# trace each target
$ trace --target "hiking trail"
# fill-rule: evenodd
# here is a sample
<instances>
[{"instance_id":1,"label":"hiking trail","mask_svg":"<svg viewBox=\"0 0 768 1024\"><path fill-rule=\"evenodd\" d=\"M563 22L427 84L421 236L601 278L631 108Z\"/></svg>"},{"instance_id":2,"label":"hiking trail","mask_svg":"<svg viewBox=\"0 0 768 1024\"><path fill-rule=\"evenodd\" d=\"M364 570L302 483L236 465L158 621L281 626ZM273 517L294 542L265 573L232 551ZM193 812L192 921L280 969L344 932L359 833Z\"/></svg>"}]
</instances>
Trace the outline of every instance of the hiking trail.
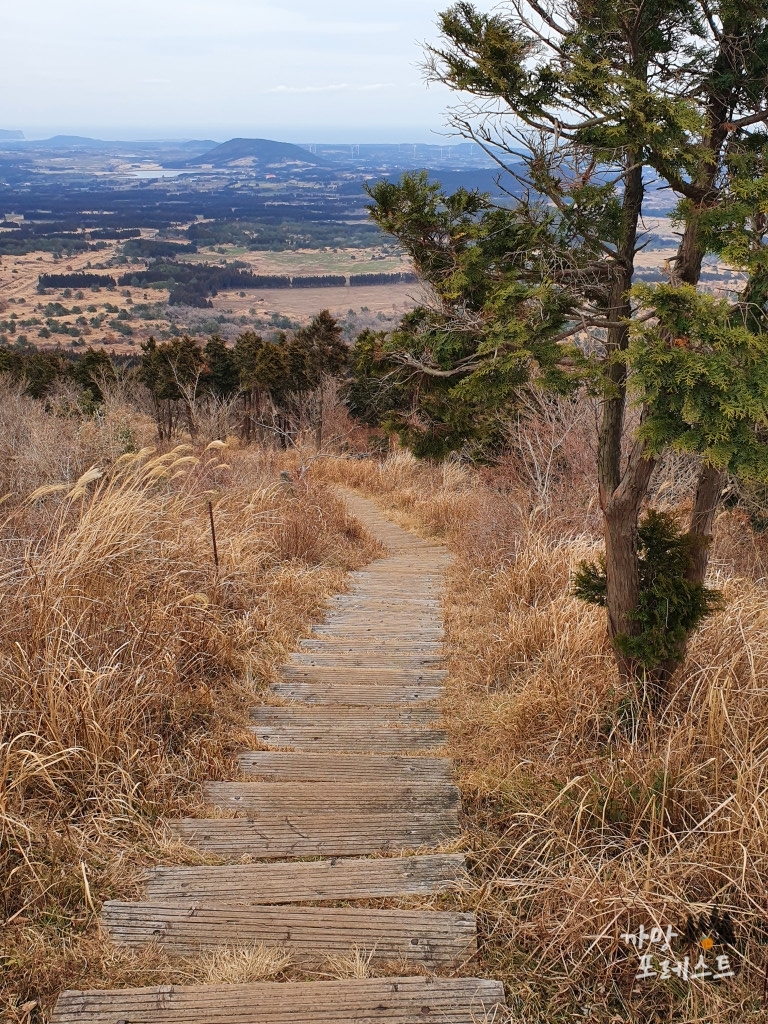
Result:
<instances>
[{"instance_id":1,"label":"hiking trail","mask_svg":"<svg viewBox=\"0 0 768 1024\"><path fill-rule=\"evenodd\" d=\"M439 702L443 693L441 590L448 555L444 546L421 539L390 521L373 502L340 488L352 514L387 548L387 554L351 576L349 592L333 597L331 611L282 668L270 695L277 702L253 708L253 730L264 749L242 753L239 764L249 781L208 783L206 801L239 816L185 819L171 825L186 845L225 862L219 865L156 867L148 873L142 902L106 902L101 921L115 943L135 947L154 943L175 954L194 955L226 946L243 947L259 943L290 949L296 966L318 977L331 957L370 957L370 976L340 980L179 986L62 993L54 1011L53 1024L405 1024L430 1020L446 1024L473 1024L503 1017L503 984L470 976L478 944L475 915L431 908L441 895L470 885L463 854L441 852L442 847L456 848L461 837L459 796L444 749ZM385 900L424 904L418 909L380 909Z\"/></svg>"}]
</instances>

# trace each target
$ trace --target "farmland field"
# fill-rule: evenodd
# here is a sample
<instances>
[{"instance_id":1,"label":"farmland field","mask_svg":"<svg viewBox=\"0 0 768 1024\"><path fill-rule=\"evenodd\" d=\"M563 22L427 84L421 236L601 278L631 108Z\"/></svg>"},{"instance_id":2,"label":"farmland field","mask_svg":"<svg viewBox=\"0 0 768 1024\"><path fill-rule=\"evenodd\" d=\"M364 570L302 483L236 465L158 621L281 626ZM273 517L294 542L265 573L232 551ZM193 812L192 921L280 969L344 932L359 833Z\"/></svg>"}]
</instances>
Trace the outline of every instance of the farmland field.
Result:
<instances>
[{"instance_id":1,"label":"farmland field","mask_svg":"<svg viewBox=\"0 0 768 1024\"><path fill-rule=\"evenodd\" d=\"M203 336L218 332L229 341L245 329L267 331L304 325L323 308L345 321L348 337L367 327L386 328L417 303L419 285L399 283L371 286L223 291L213 297L211 310L168 305L169 291L162 287L137 287L76 291L49 288L44 296L37 291L40 274L60 274L84 271L114 276L144 271L145 263L125 262L119 243L111 243L95 256L92 252L77 253L58 260L49 252L0 257L0 344L25 343L38 346L107 346L113 352L129 353L152 335L162 338L181 333ZM184 259L223 266L236 260L258 275L306 276L409 272L410 266L400 255L383 249L247 253L242 257L230 246L202 250Z\"/></svg>"}]
</instances>

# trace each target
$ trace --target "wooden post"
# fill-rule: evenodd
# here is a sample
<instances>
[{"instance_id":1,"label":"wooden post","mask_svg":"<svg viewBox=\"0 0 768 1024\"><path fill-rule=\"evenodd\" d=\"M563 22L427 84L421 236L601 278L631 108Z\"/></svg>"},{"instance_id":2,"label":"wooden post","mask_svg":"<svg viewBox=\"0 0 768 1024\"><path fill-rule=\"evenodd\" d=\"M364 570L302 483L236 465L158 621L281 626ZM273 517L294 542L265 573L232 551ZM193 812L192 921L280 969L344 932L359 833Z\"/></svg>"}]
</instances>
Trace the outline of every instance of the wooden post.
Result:
<instances>
[{"instance_id":1,"label":"wooden post","mask_svg":"<svg viewBox=\"0 0 768 1024\"><path fill-rule=\"evenodd\" d=\"M215 527L212 502L209 501L208 505L210 522L211 533L213 549L214 561L216 569L218 572L219 564Z\"/></svg>"}]
</instances>

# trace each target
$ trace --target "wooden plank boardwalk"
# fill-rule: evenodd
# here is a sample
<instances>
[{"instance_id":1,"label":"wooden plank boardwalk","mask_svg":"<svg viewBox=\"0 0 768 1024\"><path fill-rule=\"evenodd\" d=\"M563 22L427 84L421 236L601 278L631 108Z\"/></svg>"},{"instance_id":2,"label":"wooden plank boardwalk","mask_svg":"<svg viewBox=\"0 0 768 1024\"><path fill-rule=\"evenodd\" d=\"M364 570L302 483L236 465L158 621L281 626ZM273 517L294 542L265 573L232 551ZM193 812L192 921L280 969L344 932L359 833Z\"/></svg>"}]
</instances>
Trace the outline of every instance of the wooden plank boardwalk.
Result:
<instances>
[{"instance_id":1,"label":"wooden plank boardwalk","mask_svg":"<svg viewBox=\"0 0 768 1024\"><path fill-rule=\"evenodd\" d=\"M219 865L158 867L147 873L144 900L133 902L110 901L103 906L102 923L115 943L130 947L154 945L192 956L224 947L273 946L291 951L295 966L320 973L333 958L363 955L381 977L247 984L180 986L62 993L52 1024L354 1024L408 1024L429 1019L448 1024L500 1021L505 1015L502 984L470 976L477 947L474 915L434 909L437 896L469 886L464 856L450 851L461 837L459 796L445 752L439 701L443 691L441 589L447 551L398 527L371 502L351 492L343 492L351 510L386 547L388 554L353 576L349 592L333 599L328 617L294 653L271 692L273 702L252 709L253 733L265 749L242 752L239 765L247 781L209 783L204 797L217 814L170 823L174 833L188 845L225 861ZM407 898L409 909L383 909L372 901ZM397 976L406 968L419 976Z\"/></svg>"}]
</instances>

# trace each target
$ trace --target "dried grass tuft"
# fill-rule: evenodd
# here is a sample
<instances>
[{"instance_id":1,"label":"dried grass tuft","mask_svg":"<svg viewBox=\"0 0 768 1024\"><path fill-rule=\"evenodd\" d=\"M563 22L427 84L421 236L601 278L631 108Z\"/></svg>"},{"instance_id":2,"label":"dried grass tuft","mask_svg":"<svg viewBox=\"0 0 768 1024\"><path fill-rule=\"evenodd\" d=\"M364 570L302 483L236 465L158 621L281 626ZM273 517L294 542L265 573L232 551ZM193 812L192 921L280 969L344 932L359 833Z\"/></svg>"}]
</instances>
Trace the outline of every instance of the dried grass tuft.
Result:
<instances>
[{"instance_id":1,"label":"dried grass tuft","mask_svg":"<svg viewBox=\"0 0 768 1024\"><path fill-rule=\"evenodd\" d=\"M267 947L260 943L252 947L223 949L207 955L201 959L200 970L200 980L205 984L243 984L274 979L290 968L294 962L294 955L290 950L279 947Z\"/></svg>"},{"instance_id":2,"label":"dried grass tuft","mask_svg":"<svg viewBox=\"0 0 768 1024\"><path fill-rule=\"evenodd\" d=\"M527 1024L570 1022L765 1022L762 995L768 951L765 880L768 876L768 620L765 538L752 533L743 513L729 510L718 519L712 562L713 584L724 589L725 603L693 639L685 668L676 676L666 707L646 733L633 733L627 697L619 687L601 613L570 596L570 574L578 561L600 550L600 522L592 488L593 410L548 402L512 432L510 455L491 471L458 464L432 468L398 452L380 462L341 460L317 468L324 477L357 486L423 532L445 536L455 556L447 581L445 612L452 668L446 705L451 754L458 762L477 891L465 895L465 906L478 912L482 937L481 971L508 983L510 1020ZM715 907L730 913L736 925L738 978L726 983L635 982L637 962L619 936L644 924L684 924L688 915ZM692 475L684 459L662 465L654 483L661 501L683 511L689 506Z\"/></svg>"},{"instance_id":3,"label":"dried grass tuft","mask_svg":"<svg viewBox=\"0 0 768 1024\"><path fill-rule=\"evenodd\" d=\"M324 975L336 980L356 978L369 978L375 976L375 972L372 967L372 962L375 955L375 950L367 951L354 947L349 954L342 954L326 957Z\"/></svg>"},{"instance_id":4,"label":"dried grass tuft","mask_svg":"<svg viewBox=\"0 0 768 1024\"><path fill-rule=\"evenodd\" d=\"M328 596L344 587L346 572L379 552L323 485L304 481L287 494L279 484L285 460L276 452L228 445L197 452L184 446L161 452L137 444L143 421L128 420L124 440L111 422L60 420L12 392L0 401L0 476L7 499L0 507L0 596L4 624L0 639L0 919L3 923L0 989L11 994L8 1012L17 1015L33 1000L47 1012L59 988L114 984L126 962L125 979L148 978L151 985L176 976L174 969L117 958L95 922L103 899L136 897L139 869L148 862L186 855L167 840L162 821L196 809L204 780L237 777L236 751L251 740L246 715L278 665L321 611ZM209 503L213 505L220 567L213 561Z\"/></svg>"}]
</instances>

